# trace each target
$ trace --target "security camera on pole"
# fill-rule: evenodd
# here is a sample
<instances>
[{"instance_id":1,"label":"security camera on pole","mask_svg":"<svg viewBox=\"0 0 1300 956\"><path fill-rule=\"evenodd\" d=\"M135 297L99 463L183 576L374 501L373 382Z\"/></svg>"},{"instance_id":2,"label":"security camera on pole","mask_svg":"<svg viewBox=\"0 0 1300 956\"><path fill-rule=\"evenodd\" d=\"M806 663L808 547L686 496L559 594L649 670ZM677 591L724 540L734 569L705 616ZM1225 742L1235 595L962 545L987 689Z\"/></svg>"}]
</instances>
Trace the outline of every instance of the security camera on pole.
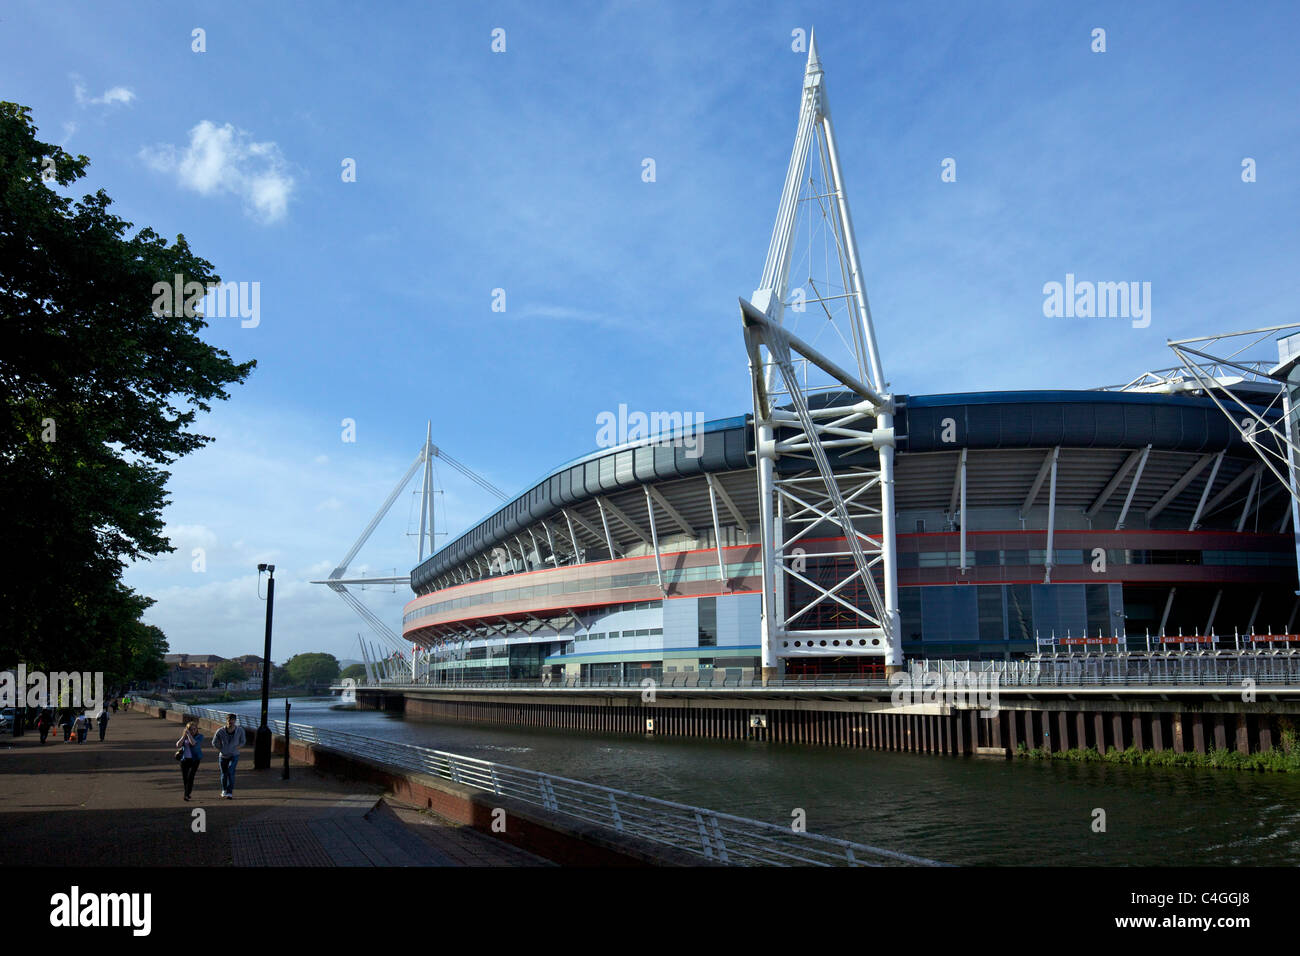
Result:
<instances>
[{"instance_id":1,"label":"security camera on pole","mask_svg":"<svg viewBox=\"0 0 1300 956\"><path fill-rule=\"evenodd\" d=\"M269 573L266 601L265 637L262 670L262 691L260 717L254 748L254 769L269 769L271 764L271 737L268 719L271 660L272 621L274 593L274 565L258 564L259 580L262 572Z\"/></svg>"}]
</instances>

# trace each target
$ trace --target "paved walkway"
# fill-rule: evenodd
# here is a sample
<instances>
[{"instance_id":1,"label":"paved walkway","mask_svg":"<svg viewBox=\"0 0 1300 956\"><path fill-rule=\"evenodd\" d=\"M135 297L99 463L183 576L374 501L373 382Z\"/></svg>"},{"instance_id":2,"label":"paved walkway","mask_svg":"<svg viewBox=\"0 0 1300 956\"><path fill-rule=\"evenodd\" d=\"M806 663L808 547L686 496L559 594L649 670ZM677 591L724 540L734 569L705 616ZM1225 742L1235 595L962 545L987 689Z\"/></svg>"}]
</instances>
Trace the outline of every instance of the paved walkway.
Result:
<instances>
[{"instance_id":1,"label":"paved walkway","mask_svg":"<svg viewBox=\"0 0 1300 956\"><path fill-rule=\"evenodd\" d=\"M457 866L546 866L548 862L446 819L392 802L379 787L321 774L304 765L292 763L290 781L281 779L282 758L277 756L270 771L252 770L252 747L246 748L237 771L235 800L220 799L218 761L209 747L196 777L192 802L185 803L179 765L172 757L181 725L141 714L121 713L111 718L105 742L99 742L97 727L84 744L63 741L60 734L52 734L43 747L33 730L18 738L0 735L0 865Z\"/></svg>"}]
</instances>

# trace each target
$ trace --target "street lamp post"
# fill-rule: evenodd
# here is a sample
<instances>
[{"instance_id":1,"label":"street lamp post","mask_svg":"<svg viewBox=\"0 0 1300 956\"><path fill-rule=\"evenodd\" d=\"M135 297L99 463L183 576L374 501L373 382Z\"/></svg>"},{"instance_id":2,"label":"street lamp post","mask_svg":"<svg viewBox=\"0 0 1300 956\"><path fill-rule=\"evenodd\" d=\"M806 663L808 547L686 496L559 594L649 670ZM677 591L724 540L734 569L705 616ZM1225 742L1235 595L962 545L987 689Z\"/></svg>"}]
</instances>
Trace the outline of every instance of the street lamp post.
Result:
<instances>
[{"instance_id":1,"label":"street lamp post","mask_svg":"<svg viewBox=\"0 0 1300 956\"><path fill-rule=\"evenodd\" d=\"M265 571L269 573L266 603L265 638L264 647L260 720L254 747L254 769L269 769L271 764L271 736L268 724L268 717L271 662L272 623L274 590L274 565L258 564L259 580L261 572Z\"/></svg>"}]
</instances>

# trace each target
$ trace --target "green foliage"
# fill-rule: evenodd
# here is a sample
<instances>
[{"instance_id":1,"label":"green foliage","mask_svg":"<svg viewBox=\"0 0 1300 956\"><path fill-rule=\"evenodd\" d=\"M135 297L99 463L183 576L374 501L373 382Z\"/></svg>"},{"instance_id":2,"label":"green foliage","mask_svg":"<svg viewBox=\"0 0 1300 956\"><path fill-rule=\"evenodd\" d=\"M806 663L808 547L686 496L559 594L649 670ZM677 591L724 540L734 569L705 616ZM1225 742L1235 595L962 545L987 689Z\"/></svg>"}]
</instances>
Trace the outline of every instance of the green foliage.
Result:
<instances>
[{"instance_id":1,"label":"green foliage","mask_svg":"<svg viewBox=\"0 0 1300 956\"><path fill-rule=\"evenodd\" d=\"M214 683L225 685L235 682L241 682L247 680L248 674L245 668L236 661L224 661L216 665L213 675Z\"/></svg>"},{"instance_id":2,"label":"green foliage","mask_svg":"<svg viewBox=\"0 0 1300 956\"><path fill-rule=\"evenodd\" d=\"M308 653L294 656L286 662L285 667L293 684L310 685L328 684L338 678L340 671L338 661L333 655L322 653Z\"/></svg>"},{"instance_id":3,"label":"green foliage","mask_svg":"<svg viewBox=\"0 0 1300 956\"><path fill-rule=\"evenodd\" d=\"M0 539L16 560L0 582L0 663L24 661L32 668L104 670L109 681L146 680L162 673L163 635L139 620L151 601L120 584L124 563L173 550L162 533L168 464L211 440L189 430L198 411L227 396L225 385L245 380L255 363L234 364L227 353L202 342L203 318L154 314L154 284L181 275L184 281L216 282L211 264L193 254L182 235L171 245L147 227L129 236L132 225L109 212L111 201L103 190L75 201L54 187L68 187L84 176L90 160L39 140L28 107L0 101L0 315L4 344L0 359Z\"/></svg>"},{"instance_id":4,"label":"green foliage","mask_svg":"<svg viewBox=\"0 0 1300 956\"><path fill-rule=\"evenodd\" d=\"M1094 749L1072 749L1062 753L1021 747L1015 755L1031 759L1046 759L1094 762L1141 766L1228 769L1251 771L1300 773L1300 750L1273 749L1269 751L1246 754L1230 749L1213 749L1204 754L1192 752L1177 753L1171 750L1158 751L1138 750L1132 746L1122 751L1111 747L1104 756Z\"/></svg>"},{"instance_id":5,"label":"green foliage","mask_svg":"<svg viewBox=\"0 0 1300 956\"><path fill-rule=\"evenodd\" d=\"M340 678L364 679L365 675L365 668L363 664L352 664L342 670Z\"/></svg>"}]
</instances>

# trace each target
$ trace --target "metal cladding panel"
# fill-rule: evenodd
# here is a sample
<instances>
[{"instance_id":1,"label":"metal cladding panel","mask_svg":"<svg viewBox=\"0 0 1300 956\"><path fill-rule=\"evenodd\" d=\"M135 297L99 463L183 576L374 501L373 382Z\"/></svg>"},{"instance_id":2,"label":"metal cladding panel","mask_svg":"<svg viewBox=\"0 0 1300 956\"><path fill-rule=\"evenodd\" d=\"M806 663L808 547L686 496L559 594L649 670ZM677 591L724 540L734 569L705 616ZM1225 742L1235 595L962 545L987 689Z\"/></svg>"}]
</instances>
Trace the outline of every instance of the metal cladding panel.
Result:
<instances>
[{"instance_id":1,"label":"metal cladding panel","mask_svg":"<svg viewBox=\"0 0 1300 956\"><path fill-rule=\"evenodd\" d=\"M1047 405L1045 406L1030 406L1030 433L1029 444L1040 446L1054 446L1062 443L1065 435L1064 418L1064 409L1058 405Z\"/></svg>"},{"instance_id":2,"label":"metal cladding panel","mask_svg":"<svg viewBox=\"0 0 1300 956\"><path fill-rule=\"evenodd\" d=\"M584 480L583 484L587 497L598 495L602 490L599 478L599 461L594 460L588 462L583 465L584 471Z\"/></svg>"},{"instance_id":3,"label":"metal cladding panel","mask_svg":"<svg viewBox=\"0 0 1300 956\"><path fill-rule=\"evenodd\" d=\"M661 479L677 477L676 450L675 446L654 446L654 466L656 476Z\"/></svg>"},{"instance_id":4,"label":"metal cladding panel","mask_svg":"<svg viewBox=\"0 0 1300 956\"><path fill-rule=\"evenodd\" d=\"M747 421L745 428L741 430L730 430L725 433L725 446L726 468L731 469L744 467L750 464L748 452L752 449L753 435L752 419Z\"/></svg>"},{"instance_id":5,"label":"metal cladding panel","mask_svg":"<svg viewBox=\"0 0 1300 956\"><path fill-rule=\"evenodd\" d=\"M727 436L731 433L713 433L703 435L702 452L700 463L703 471L715 471L737 466L727 466Z\"/></svg>"},{"instance_id":6,"label":"metal cladding panel","mask_svg":"<svg viewBox=\"0 0 1300 956\"><path fill-rule=\"evenodd\" d=\"M610 492L618 490L620 486L616 476L616 455L610 454L598 459L599 473L599 487L602 492Z\"/></svg>"},{"instance_id":7,"label":"metal cladding panel","mask_svg":"<svg viewBox=\"0 0 1300 956\"><path fill-rule=\"evenodd\" d=\"M656 476L654 468L654 451L653 446L642 446L633 450L634 458L634 479L641 483L653 481Z\"/></svg>"},{"instance_id":8,"label":"metal cladding panel","mask_svg":"<svg viewBox=\"0 0 1300 956\"><path fill-rule=\"evenodd\" d=\"M1254 454L1209 398L1116 392L1091 391L987 393L909 397L898 418L899 432L907 437L899 446L903 452L923 452L961 447L982 448L1050 447L1057 445L1086 448L1140 448L1148 444L1159 450L1199 452L1227 449L1230 454ZM954 442L943 442L944 420L954 421Z\"/></svg>"},{"instance_id":9,"label":"metal cladding panel","mask_svg":"<svg viewBox=\"0 0 1300 956\"><path fill-rule=\"evenodd\" d=\"M614 457L614 478L617 487L624 487L635 482L634 457L633 450L629 449L617 453Z\"/></svg>"}]
</instances>

